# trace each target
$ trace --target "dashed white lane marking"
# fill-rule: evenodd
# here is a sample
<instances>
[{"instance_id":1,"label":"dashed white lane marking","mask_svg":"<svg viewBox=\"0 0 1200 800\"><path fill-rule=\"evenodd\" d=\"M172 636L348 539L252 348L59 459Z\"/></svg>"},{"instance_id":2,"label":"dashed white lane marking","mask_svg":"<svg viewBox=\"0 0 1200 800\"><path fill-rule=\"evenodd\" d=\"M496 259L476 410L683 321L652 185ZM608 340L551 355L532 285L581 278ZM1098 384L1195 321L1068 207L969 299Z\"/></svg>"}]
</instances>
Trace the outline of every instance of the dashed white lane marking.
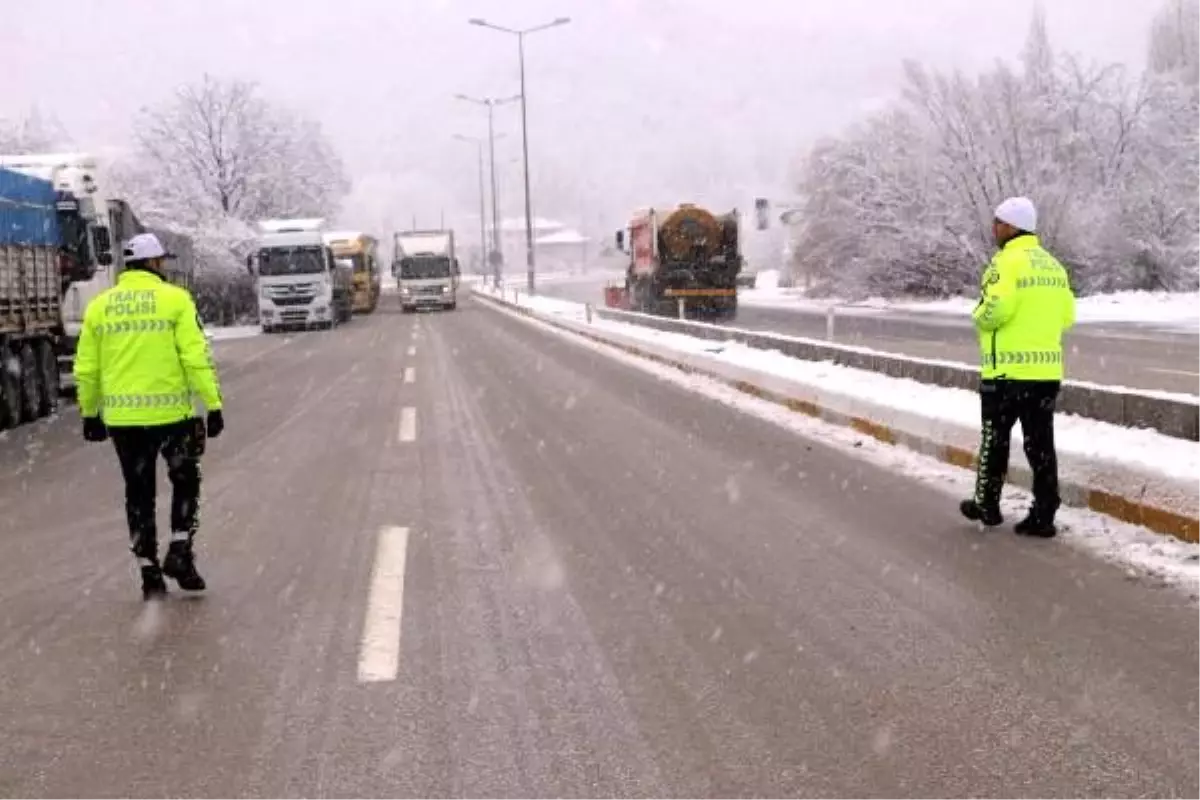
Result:
<instances>
[{"instance_id":1,"label":"dashed white lane marking","mask_svg":"<svg viewBox=\"0 0 1200 800\"><path fill-rule=\"evenodd\" d=\"M408 536L408 528L387 526L380 530L369 590L358 663L358 682L374 682L395 680L398 673L403 605L403 594Z\"/></svg>"},{"instance_id":2,"label":"dashed white lane marking","mask_svg":"<svg viewBox=\"0 0 1200 800\"><path fill-rule=\"evenodd\" d=\"M401 411L399 427L399 442L411 442L415 441L416 435L416 409L413 407L404 407Z\"/></svg>"},{"instance_id":3,"label":"dashed white lane marking","mask_svg":"<svg viewBox=\"0 0 1200 800\"><path fill-rule=\"evenodd\" d=\"M407 353L409 357L414 356L416 355L416 349L415 345L408 347Z\"/></svg>"},{"instance_id":4,"label":"dashed white lane marking","mask_svg":"<svg viewBox=\"0 0 1200 800\"><path fill-rule=\"evenodd\" d=\"M415 368L410 366L405 368L404 377L404 383L409 384L413 384L415 381Z\"/></svg>"}]
</instances>

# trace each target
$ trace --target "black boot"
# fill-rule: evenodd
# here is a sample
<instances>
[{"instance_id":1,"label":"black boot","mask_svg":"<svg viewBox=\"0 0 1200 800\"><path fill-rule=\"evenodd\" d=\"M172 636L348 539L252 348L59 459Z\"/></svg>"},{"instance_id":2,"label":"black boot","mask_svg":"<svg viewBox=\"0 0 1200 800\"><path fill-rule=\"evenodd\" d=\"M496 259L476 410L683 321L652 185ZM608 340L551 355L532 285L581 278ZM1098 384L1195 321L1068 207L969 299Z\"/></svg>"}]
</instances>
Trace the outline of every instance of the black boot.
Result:
<instances>
[{"instance_id":1,"label":"black boot","mask_svg":"<svg viewBox=\"0 0 1200 800\"><path fill-rule=\"evenodd\" d=\"M163 576L162 570L156 565L141 567L141 572L143 599L147 601L165 598L168 588Z\"/></svg>"},{"instance_id":2,"label":"black boot","mask_svg":"<svg viewBox=\"0 0 1200 800\"><path fill-rule=\"evenodd\" d=\"M960 502L960 512L968 519L989 527L997 526L1003 523L1003 517L998 507L982 507L973 498Z\"/></svg>"},{"instance_id":3,"label":"black boot","mask_svg":"<svg viewBox=\"0 0 1200 800\"><path fill-rule=\"evenodd\" d=\"M186 591L203 591L206 587L205 581L196 570L191 543L187 541L172 541L162 567L163 573L177 582L180 588Z\"/></svg>"},{"instance_id":4,"label":"black boot","mask_svg":"<svg viewBox=\"0 0 1200 800\"><path fill-rule=\"evenodd\" d=\"M1057 532L1054 522L1054 515L1044 513L1035 508L1031 508L1027 516L1014 526L1014 531L1020 535L1039 538L1053 538Z\"/></svg>"}]
</instances>

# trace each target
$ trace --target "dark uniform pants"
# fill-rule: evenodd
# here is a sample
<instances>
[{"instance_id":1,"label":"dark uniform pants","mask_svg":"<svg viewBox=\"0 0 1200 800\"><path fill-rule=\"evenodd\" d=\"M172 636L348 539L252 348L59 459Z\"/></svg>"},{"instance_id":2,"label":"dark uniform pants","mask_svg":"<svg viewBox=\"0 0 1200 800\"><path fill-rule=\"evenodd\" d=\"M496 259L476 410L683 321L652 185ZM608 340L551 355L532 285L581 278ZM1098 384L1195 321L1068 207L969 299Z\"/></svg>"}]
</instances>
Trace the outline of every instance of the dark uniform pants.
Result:
<instances>
[{"instance_id":1,"label":"dark uniform pants","mask_svg":"<svg viewBox=\"0 0 1200 800\"><path fill-rule=\"evenodd\" d=\"M1059 381L1025 381L997 379L981 381L982 435L975 495L976 503L985 508L998 508L1008 468L1012 427L1018 420L1021 424L1025 453L1031 469L1035 512L1052 520L1059 506L1057 463L1053 425L1056 400L1060 386Z\"/></svg>"},{"instance_id":2,"label":"dark uniform pants","mask_svg":"<svg viewBox=\"0 0 1200 800\"><path fill-rule=\"evenodd\" d=\"M164 458L172 488L171 511L172 541L181 540L191 543L199 524L199 501L201 478L199 461L205 444L201 419L194 419L166 425L138 427L113 427L109 429L120 463L125 485L126 512L132 551L138 559L157 563L156 493L157 485L156 467L159 455Z\"/></svg>"}]
</instances>

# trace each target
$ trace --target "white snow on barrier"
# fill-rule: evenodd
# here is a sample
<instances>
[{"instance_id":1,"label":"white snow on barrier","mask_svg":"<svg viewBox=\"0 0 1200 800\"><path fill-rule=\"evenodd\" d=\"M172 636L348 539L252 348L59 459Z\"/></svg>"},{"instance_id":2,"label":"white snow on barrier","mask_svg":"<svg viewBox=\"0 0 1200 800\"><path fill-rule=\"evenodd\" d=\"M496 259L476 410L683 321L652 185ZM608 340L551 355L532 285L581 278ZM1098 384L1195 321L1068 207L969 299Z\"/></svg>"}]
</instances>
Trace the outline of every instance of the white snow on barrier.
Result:
<instances>
[{"instance_id":1,"label":"white snow on barrier","mask_svg":"<svg viewBox=\"0 0 1200 800\"><path fill-rule=\"evenodd\" d=\"M1103 324L1108 323L1133 324L1200 334L1200 292L1120 292L1077 298L1077 323ZM818 298L806 296L802 290L779 288L776 283L762 283L762 275L755 289L743 291L738 300L744 304L824 313L831 307L844 315L890 313L943 315L968 317L978 298L957 297L934 301L892 300L877 297L853 301L837 298Z\"/></svg>"},{"instance_id":2,"label":"white snow on barrier","mask_svg":"<svg viewBox=\"0 0 1200 800\"><path fill-rule=\"evenodd\" d=\"M734 343L712 341L594 318L589 326L584 305L547 297L529 297L519 292L518 304L547 317L690 364L721 367L720 373L904 431L972 452L978 447L980 402L975 392L931 386L825 362L811 362ZM1133 429L1063 414L1055 421L1061 478L1126 497L1133 487L1145 502L1194 515L1200 492L1200 444L1145 430ZM863 452L920 480L951 488L957 497L969 496L974 489L970 473L907 449L884 445L853 431L824 423L737 391L711 379L691 375L576 337L571 337L661 376L811 436ZM1196 593L1200 588L1200 545L1185 543L1089 510L1064 507L1060 512L1065 540L1082 544L1106 558L1135 568ZM1019 517L1030 502L1029 492L1008 486L1004 506L1008 517ZM1020 425L1013 430L1011 463L1015 469L1023 464ZM513 303L511 290L503 298Z\"/></svg>"}]
</instances>

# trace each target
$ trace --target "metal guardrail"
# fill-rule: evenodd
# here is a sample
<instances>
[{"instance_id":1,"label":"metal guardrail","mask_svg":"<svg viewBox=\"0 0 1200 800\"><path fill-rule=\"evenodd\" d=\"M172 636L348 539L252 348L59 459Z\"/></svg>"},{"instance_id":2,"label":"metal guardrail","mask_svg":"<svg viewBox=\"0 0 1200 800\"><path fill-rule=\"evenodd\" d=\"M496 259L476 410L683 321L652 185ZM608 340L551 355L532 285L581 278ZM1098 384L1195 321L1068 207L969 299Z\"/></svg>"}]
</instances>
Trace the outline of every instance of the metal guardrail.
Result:
<instances>
[{"instance_id":1,"label":"metal guardrail","mask_svg":"<svg viewBox=\"0 0 1200 800\"><path fill-rule=\"evenodd\" d=\"M937 386L975 391L978 387L978 369L965 364L920 359L820 341L598 307L592 310L596 317L709 340L737 342L756 349L775 350L792 357L813 361L829 361L844 366ZM1200 442L1200 400L1190 401L1149 393L1100 386L1064 380L1058 403L1058 411L1127 427L1151 429L1176 438Z\"/></svg>"}]
</instances>

